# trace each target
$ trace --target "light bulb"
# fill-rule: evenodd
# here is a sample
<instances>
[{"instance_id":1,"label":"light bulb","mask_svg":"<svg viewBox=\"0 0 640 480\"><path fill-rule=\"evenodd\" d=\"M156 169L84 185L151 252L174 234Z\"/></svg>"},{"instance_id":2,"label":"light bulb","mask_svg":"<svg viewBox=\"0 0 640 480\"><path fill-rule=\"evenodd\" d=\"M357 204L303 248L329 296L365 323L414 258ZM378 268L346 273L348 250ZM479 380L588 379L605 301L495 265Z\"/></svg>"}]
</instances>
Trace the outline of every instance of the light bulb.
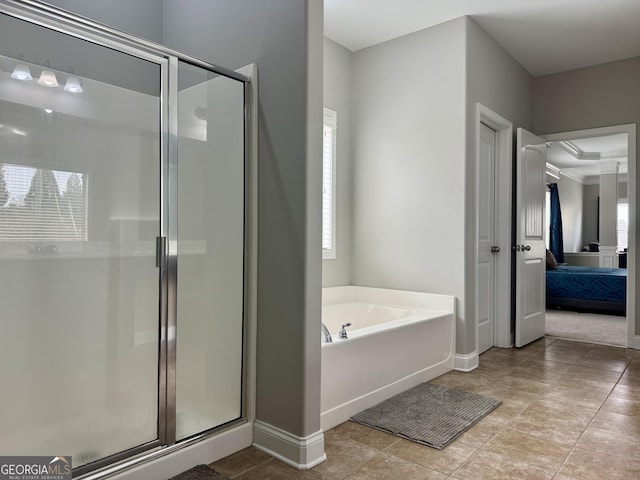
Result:
<instances>
[{"instance_id":1,"label":"light bulb","mask_svg":"<svg viewBox=\"0 0 640 480\"><path fill-rule=\"evenodd\" d=\"M33 78L30 71L29 67L25 64L20 63L16 65L11 75L12 78L23 81L29 81Z\"/></svg>"},{"instance_id":2,"label":"light bulb","mask_svg":"<svg viewBox=\"0 0 640 480\"><path fill-rule=\"evenodd\" d=\"M68 92L75 93L82 93L83 91L80 81L77 77L73 76L69 76L64 87L64 90Z\"/></svg>"},{"instance_id":3,"label":"light bulb","mask_svg":"<svg viewBox=\"0 0 640 480\"><path fill-rule=\"evenodd\" d=\"M59 87L55 73L49 70L43 70L39 78L38 83L41 85L49 87Z\"/></svg>"}]
</instances>

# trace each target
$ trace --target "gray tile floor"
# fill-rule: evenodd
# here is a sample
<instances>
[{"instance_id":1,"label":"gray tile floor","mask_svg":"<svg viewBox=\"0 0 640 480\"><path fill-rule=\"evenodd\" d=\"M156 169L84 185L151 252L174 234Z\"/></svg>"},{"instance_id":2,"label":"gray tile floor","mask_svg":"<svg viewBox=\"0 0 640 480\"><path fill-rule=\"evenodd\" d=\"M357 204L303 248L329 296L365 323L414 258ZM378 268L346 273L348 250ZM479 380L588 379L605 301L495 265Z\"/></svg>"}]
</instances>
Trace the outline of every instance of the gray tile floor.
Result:
<instances>
[{"instance_id":1,"label":"gray tile floor","mask_svg":"<svg viewBox=\"0 0 640 480\"><path fill-rule=\"evenodd\" d=\"M404 480L453 479L462 480L497 479L615 480L640 478L640 357L635 350L561 340L546 337L522 349L492 349L480 356L480 367L470 373L450 372L431 382L475 392L503 400L503 404L443 450L434 450L348 421L325 433L325 448L328 460L308 471L298 471L253 448L248 448L210 465L218 471L238 480L268 480L291 479L314 480L400 479Z\"/></svg>"}]
</instances>

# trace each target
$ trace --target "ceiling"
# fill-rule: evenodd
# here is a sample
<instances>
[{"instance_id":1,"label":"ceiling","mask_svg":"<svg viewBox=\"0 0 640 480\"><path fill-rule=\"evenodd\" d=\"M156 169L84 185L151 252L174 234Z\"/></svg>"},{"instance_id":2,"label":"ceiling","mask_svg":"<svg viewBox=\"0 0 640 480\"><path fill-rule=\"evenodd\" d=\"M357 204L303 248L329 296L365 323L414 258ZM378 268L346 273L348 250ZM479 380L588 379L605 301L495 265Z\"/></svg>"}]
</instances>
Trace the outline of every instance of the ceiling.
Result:
<instances>
[{"instance_id":1,"label":"ceiling","mask_svg":"<svg viewBox=\"0 0 640 480\"><path fill-rule=\"evenodd\" d=\"M549 142L547 152L547 162L557 168L564 174L580 182L589 183L596 182L602 170L610 171L618 165L620 174L627 174L628 138L628 133L610 135L566 141Z\"/></svg>"},{"instance_id":2,"label":"ceiling","mask_svg":"<svg viewBox=\"0 0 640 480\"><path fill-rule=\"evenodd\" d=\"M324 0L325 22L325 36L353 51L358 50L468 14L535 77L633 57L640 56L640 0Z\"/></svg>"}]
</instances>

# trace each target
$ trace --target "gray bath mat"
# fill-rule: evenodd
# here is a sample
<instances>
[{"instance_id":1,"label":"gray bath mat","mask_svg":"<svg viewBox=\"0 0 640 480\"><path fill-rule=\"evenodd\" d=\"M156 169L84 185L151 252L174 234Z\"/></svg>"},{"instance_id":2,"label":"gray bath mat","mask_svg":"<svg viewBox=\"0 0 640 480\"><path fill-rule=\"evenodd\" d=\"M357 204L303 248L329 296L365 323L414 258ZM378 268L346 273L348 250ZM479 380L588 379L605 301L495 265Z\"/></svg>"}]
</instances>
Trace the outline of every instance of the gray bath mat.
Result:
<instances>
[{"instance_id":1,"label":"gray bath mat","mask_svg":"<svg viewBox=\"0 0 640 480\"><path fill-rule=\"evenodd\" d=\"M229 477L220 474L206 465L198 465L178 475L171 478L170 480L230 480Z\"/></svg>"},{"instance_id":2,"label":"gray bath mat","mask_svg":"<svg viewBox=\"0 0 640 480\"><path fill-rule=\"evenodd\" d=\"M473 393L427 383L423 383L384 401L352 417L352 421L378 429L412 441L438 449L442 449L502 403L501 401L489 398Z\"/></svg>"}]
</instances>

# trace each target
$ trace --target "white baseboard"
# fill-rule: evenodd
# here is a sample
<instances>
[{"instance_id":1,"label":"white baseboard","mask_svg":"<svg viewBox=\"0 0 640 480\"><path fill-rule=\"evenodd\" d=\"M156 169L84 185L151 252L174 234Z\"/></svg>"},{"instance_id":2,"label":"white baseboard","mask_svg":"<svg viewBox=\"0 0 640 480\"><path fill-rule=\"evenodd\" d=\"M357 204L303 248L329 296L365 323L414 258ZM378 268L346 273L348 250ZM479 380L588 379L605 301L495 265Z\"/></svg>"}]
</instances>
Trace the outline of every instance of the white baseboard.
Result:
<instances>
[{"instance_id":1,"label":"white baseboard","mask_svg":"<svg viewBox=\"0 0 640 480\"><path fill-rule=\"evenodd\" d=\"M305 437L300 437L261 421L255 419L254 424L254 441L253 446L258 449L297 469L302 470L310 469L327 459L324 449L324 436L322 430L316 432Z\"/></svg>"},{"instance_id":2,"label":"white baseboard","mask_svg":"<svg viewBox=\"0 0 640 480\"><path fill-rule=\"evenodd\" d=\"M205 440L200 441L188 447L183 448L132 468L110 477L114 480L154 480L172 477L199 464L208 464L251 446L253 428L250 421L244 424Z\"/></svg>"},{"instance_id":3,"label":"white baseboard","mask_svg":"<svg viewBox=\"0 0 640 480\"><path fill-rule=\"evenodd\" d=\"M465 372L469 372L477 368L479 364L479 356L476 350L468 354L456 354L454 362L454 370L459 371Z\"/></svg>"}]
</instances>

